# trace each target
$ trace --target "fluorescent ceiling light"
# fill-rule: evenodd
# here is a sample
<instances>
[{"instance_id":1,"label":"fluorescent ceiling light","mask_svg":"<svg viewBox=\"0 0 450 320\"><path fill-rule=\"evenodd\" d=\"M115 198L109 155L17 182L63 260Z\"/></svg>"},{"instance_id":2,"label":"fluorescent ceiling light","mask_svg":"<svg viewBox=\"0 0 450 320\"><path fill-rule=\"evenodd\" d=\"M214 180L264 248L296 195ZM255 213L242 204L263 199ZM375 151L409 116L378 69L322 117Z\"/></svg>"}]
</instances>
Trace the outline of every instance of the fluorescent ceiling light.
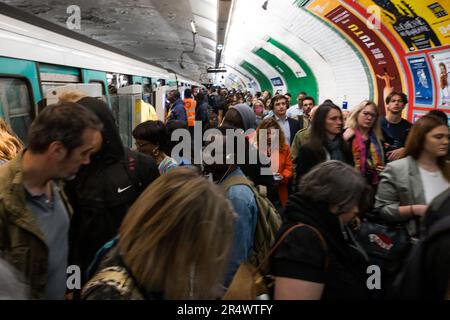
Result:
<instances>
[{"instance_id":1,"label":"fluorescent ceiling light","mask_svg":"<svg viewBox=\"0 0 450 320\"><path fill-rule=\"evenodd\" d=\"M195 35L197 32L195 23L192 19L190 23L192 31Z\"/></svg>"}]
</instances>

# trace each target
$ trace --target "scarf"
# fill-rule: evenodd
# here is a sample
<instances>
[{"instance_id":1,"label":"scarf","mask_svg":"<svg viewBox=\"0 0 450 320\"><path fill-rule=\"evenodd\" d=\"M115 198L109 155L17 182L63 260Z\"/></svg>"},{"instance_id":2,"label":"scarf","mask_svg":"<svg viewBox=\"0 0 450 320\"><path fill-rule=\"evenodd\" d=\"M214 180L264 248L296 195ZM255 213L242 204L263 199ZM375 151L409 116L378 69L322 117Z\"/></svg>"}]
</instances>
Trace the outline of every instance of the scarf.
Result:
<instances>
[{"instance_id":1,"label":"scarf","mask_svg":"<svg viewBox=\"0 0 450 320\"><path fill-rule=\"evenodd\" d=\"M352 152L354 159L355 164L355 168L360 171L363 176L369 175L370 183L373 185L377 185L379 181L379 177L375 167L384 165L384 157L380 142L375 135L373 131L370 132L369 137L370 144L369 145L370 150L369 150L371 157L369 158L366 157L366 144L359 129L354 129L355 133L355 136L352 143Z\"/></svg>"},{"instance_id":2,"label":"scarf","mask_svg":"<svg viewBox=\"0 0 450 320\"><path fill-rule=\"evenodd\" d=\"M344 162L346 162L342 151L341 140L340 136L338 136L334 138L336 139L331 140L327 139L327 143L326 148L327 150L330 154L330 159L333 160L338 160Z\"/></svg>"}]
</instances>

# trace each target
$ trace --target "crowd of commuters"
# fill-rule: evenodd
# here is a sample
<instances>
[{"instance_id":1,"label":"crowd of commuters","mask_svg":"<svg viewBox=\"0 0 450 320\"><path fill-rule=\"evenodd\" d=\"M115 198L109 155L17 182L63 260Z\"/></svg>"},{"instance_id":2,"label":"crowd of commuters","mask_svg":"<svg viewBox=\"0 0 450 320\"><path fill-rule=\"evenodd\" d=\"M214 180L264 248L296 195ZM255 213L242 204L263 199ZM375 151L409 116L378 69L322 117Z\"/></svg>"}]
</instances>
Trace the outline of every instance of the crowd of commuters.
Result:
<instances>
[{"instance_id":1,"label":"crowd of commuters","mask_svg":"<svg viewBox=\"0 0 450 320\"><path fill-rule=\"evenodd\" d=\"M373 297L366 285L370 257L358 240L358 232L366 214L375 215L380 223L402 225L413 243L420 241L431 227L446 217L444 210L450 198L449 133L446 114L436 110L425 115L412 124L404 118L403 111L408 101L405 93L393 92L386 97L384 107L367 100L344 112L329 99L317 104L315 98L302 91L294 96L266 91L254 94L221 88L168 91L165 118L139 123L132 132L135 149L123 146L113 114L105 102L76 92L63 93L58 104L45 107L32 122L25 145L0 118L0 288L0 298L65 299L221 299L243 262L251 262L260 249L274 244L261 238L261 230L272 230L273 237L282 240L270 259L270 272L275 278L273 299L364 299ZM449 274L437 257L428 255L428 265L440 279L447 279L447 283L440 286L440 299L447 294ZM79 266L81 288L68 290L66 283L68 265ZM187 132L192 151L179 154L174 132L180 129ZM196 152L194 140L197 125L206 136L208 129L216 129ZM275 214L274 220L264 220L267 212ZM436 249L444 259L450 254Z\"/></svg>"}]
</instances>

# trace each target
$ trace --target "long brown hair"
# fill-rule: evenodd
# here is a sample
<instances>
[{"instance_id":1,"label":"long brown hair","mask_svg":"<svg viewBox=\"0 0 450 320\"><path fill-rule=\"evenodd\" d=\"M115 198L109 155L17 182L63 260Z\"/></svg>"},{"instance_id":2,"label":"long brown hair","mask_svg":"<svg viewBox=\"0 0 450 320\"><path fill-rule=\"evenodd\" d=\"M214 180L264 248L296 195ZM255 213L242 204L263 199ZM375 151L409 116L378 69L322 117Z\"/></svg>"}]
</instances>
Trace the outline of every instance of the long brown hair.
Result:
<instances>
[{"instance_id":1,"label":"long brown hair","mask_svg":"<svg viewBox=\"0 0 450 320\"><path fill-rule=\"evenodd\" d=\"M411 156L417 160L420 156L423 151L426 137L427 133L431 131L435 128L441 126L447 126L447 124L437 117L433 115L425 115L415 122L407 138L405 148L406 148L405 153L406 156ZM450 181L450 166L446 162L446 156L442 156L437 158L437 163L447 181Z\"/></svg>"},{"instance_id":2,"label":"long brown hair","mask_svg":"<svg viewBox=\"0 0 450 320\"><path fill-rule=\"evenodd\" d=\"M210 299L218 297L218 288L223 281L225 268L232 241L234 216L231 206L220 188L197 174L192 168L178 168L154 181L141 195L129 210L119 231L120 239L118 245L124 261L141 287L150 292L162 293L165 299Z\"/></svg>"},{"instance_id":3,"label":"long brown hair","mask_svg":"<svg viewBox=\"0 0 450 320\"><path fill-rule=\"evenodd\" d=\"M258 126L256 132L256 136L258 144L259 142L259 137L260 131L261 129L265 129L274 128L278 130L279 134L279 149L282 150L285 146L286 142L284 133L277 121L273 118L267 118L262 121Z\"/></svg>"},{"instance_id":4,"label":"long brown hair","mask_svg":"<svg viewBox=\"0 0 450 320\"><path fill-rule=\"evenodd\" d=\"M21 140L15 135L7 123L0 117L0 160L8 161L13 159L23 148L23 144Z\"/></svg>"}]
</instances>

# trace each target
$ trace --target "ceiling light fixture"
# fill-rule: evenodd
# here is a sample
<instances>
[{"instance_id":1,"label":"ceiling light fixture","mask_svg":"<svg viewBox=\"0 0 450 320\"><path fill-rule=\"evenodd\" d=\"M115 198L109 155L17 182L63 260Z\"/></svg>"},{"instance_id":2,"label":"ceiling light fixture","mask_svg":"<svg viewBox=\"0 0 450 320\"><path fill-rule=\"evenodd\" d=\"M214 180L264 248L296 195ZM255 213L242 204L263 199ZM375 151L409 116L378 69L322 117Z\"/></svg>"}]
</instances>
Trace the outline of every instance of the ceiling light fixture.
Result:
<instances>
[{"instance_id":1,"label":"ceiling light fixture","mask_svg":"<svg viewBox=\"0 0 450 320\"><path fill-rule=\"evenodd\" d=\"M191 24L192 33L196 34L197 32L195 22L192 20L191 19L190 26Z\"/></svg>"},{"instance_id":2,"label":"ceiling light fixture","mask_svg":"<svg viewBox=\"0 0 450 320\"><path fill-rule=\"evenodd\" d=\"M181 69L185 69L185 67L183 63L184 62L184 58L183 57L185 53L193 53L195 52L196 44L196 36L197 32L195 23L192 19L190 23L191 26L193 38L193 49L191 50L185 51L187 50L181 52L180 59L179 65Z\"/></svg>"},{"instance_id":3,"label":"ceiling light fixture","mask_svg":"<svg viewBox=\"0 0 450 320\"><path fill-rule=\"evenodd\" d=\"M268 2L268 0L266 0L262 6L263 9L266 10L267 10Z\"/></svg>"}]
</instances>

